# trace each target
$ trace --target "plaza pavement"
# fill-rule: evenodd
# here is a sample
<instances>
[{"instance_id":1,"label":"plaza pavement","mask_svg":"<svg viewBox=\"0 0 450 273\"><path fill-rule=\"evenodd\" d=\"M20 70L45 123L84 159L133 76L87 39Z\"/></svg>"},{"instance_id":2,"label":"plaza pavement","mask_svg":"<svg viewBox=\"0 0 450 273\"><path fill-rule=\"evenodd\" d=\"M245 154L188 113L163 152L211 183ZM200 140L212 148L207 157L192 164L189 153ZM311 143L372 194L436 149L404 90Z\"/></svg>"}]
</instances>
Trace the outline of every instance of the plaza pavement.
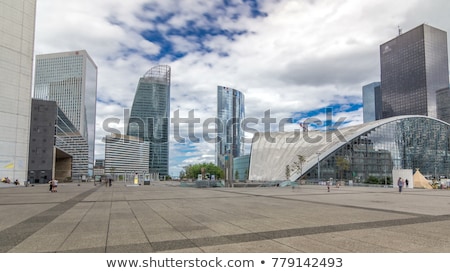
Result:
<instances>
[{"instance_id":1,"label":"plaza pavement","mask_svg":"<svg viewBox=\"0 0 450 273\"><path fill-rule=\"evenodd\" d=\"M43 252L120 253L140 252L229 253L313 253L322 252L391 253L396 252L419 253L428 252L435 253L450 252L450 190L434 190L406 189L401 195L394 188L354 187L334 187L328 193L325 186L303 185L299 188L282 187L196 188L180 187L178 182L158 182L143 186L126 186L115 181L112 187L90 183L59 184L57 193L49 193L47 185L36 185L32 187L0 187L0 252L29 253Z\"/></svg>"}]
</instances>

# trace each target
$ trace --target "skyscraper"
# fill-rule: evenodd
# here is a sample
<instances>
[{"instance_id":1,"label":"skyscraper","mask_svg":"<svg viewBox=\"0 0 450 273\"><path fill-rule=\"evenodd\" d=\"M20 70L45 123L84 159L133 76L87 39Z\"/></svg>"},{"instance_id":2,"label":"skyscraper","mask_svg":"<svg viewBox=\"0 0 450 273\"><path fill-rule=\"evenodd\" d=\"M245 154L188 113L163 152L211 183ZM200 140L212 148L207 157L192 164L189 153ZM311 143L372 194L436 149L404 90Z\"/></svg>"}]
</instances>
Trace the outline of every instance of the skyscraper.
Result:
<instances>
[{"instance_id":1,"label":"skyscraper","mask_svg":"<svg viewBox=\"0 0 450 273\"><path fill-rule=\"evenodd\" d=\"M382 110L382 106L380 86L380 82L376 82L363 86L363 122L368 122L377 120L381 119Z\"/></svg>"},{"instance_id":2,"label":"skyscraper","mask_svg":"<svg viewBox=\"0 0 450 273\"><path fill-rule=\"evenodd\" d=\"M169 174L169 143L168 139L169 131L170 105L170 88L171 70L169 66L165 65L154 66L140 78L127 124L127 135L138 137L146 141L150 142L149 162L148 167L150 173L159 173L161 178Z\"/></svg>"},{"instance_id":3,"label":"skyscraper","mask_svg":"<svg viewBox=\"0 0 450 273\"><path fill-rule=\"evenodd\" d=\"M423 24L385 43L380 46L381 76L381 86L383 110L383 118L401 115L413 114L430 116L437 119L437 112L436 91L447 88L449 84L448 53L447 46L447 36L446 32L430 26Z\"/></svg>"},{"instance_id":4,"label":"skyscraper","mask_svg":"<svg viewBox=\"0 0 450 273\"><path fill-rule=\"evenodd\" d=\"M34 44L36 0L0 0L0 95L0 177L8 177L12 180L18 179L21 183L26 180L28 170L27 163L28 162L31 102L31 94Z\"/></svg>"},{"instance_id":5,"label":"skyscraper","mask_svg":"<svg viewBox=\"0 0 450 273\"><path fill-rule=\"evenodd\" d=\"M219 119L220 123L218 127L218 134L219 140L216 144L216 164L222 168L225 166L224 156L228 154L232 155L234 157L238 157L243 154L243 141L244 133L241 126L241 121L245 118L244 98L244 94L238 90L222 86L218 86L217 93L217 118Z\"/></svg>"},{"instance_id":6,"label":"skyscraper","mask_svg":"<svg viewBox=\"0 0 450 273\"><path fill-rule=\"evenodd\" d=\"M59 107L88 143L88 153L89 157L88 170L88 175L93 175L95 141L96 103L97 93L97 66L85 50L38 55L36 57L34 97L44 100L56 101Z\"/></svg>"}]
</instances>

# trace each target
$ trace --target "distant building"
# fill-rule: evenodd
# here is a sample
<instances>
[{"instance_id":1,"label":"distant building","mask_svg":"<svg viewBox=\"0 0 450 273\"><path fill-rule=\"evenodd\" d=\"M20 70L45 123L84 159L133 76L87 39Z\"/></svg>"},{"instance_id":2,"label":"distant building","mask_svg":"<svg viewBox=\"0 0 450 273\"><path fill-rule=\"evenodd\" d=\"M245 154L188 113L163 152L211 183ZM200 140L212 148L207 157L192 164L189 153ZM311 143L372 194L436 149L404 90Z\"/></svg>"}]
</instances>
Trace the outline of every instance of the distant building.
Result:
<instances>
[{"instance_id":1,"label":"distant building","mask_svg":"<svg viewBox=\"0 0 450 273\"><path fill-rule=\"evenodd\" d=\"M26 180L28 168L28 158L29 148L31 97L34 46L35 24L36 0L0 0L0 96L0 116L2 120L0 123L0 178L4 177L8 177L12 180L18 179L21 184Z\"/></svg>"},{"instance_id":2,"label":"distant building","mask_svg":"<svg viewBox=\"0 0 450 273\"><path fill-rule=\"evenodd\" d=\"M450 123L450 88L448 87L436 91L437 107L438 112L437 113L437 118L444 121L448 123Z\"/></svg>"},{"instance_id":3,"label":"distant building","mask_svg":"<svg viewBox=\"0 0 450 273\"><path fill-rule=\"evenodd\" d=\"M233 165L234 179L237 180L244 181L248 180L249 175L250 161L250 155L242 155L242 156L234 158L233 159Z\"/></svg>"},{"instance_id":4,"label":"distant building","mask_svg":"<svg viewBox=\"0 0 450 273\"><path fill-rule=\"evenodd\" d=\"M28 169L28 180L32 183L46 183L51 179L57 179L61 181L70 180L81 181L88 171L88 144L86 139L84 138L54 101L49 101L33 99L31 110L30 139Z\"/></svg>"},{"instance_id":5,"label":"distant building","mask_svg":"<svg viewBox=\"0 0 450 273\"><path fill-rule=\"evenodd\" d=\"M243 139L244 134L241 123L245 116L244 94L238 90L222 86L218 86L217 91L217 117L220 122L218 126L218 136L219 140L216 144L216 163L219 167L224 168L227 154L235 158L243 155L244 151Z\"/></svg>"},{"instance_id":6,"label":"distant building","mask_svg":"<svg viewBox=\"0 0 450 273\"><path fill-rule=\"evenodd\" d=\"M56 101L59 107L88 143L89 166L88 171L85 175L93 176L95 140L96 106L97 94L97 66L85 50L67 52L37 55L36 60L34 92L34 98L52 101Z\"/></svg>"},{"instance_id":7,"label":"distant building","mask_svg":"<svg viewBox=\"0 0 450 273\"><path fill-rule=\"evenodd\" d=\"M363 121L368 122L377 120L381 119L382 111L382 102L381 97L380 82L376 82L363 86L363 94Z\"/></svg>"},{"instance_id":8,"label":"distant building","mask_svg":"<svg viewBox=\"0 0 450 273\"><path fill-rule=\"evenodd\" d=\"M104 165L105 173L110 174L115 174L138 173L141 175L149 172L149 167L150 143L136 137L116 134L105 136L105 156Z\"/></svg>"},{"instance_id":9,"label":"distant building","mask_svg":"<svg viewBox=\"0 0 450 273\"><path fill-rule=\"evenodd\" d=\"M128 121L126 121L127 135L138 137L149 143L150 147L148 160L148 172L153 173L159 173L162 178L169 174L169 129L170 107L170 90L171 70L169 66L165 65L161 65L151 68L139 81Z\"/></svg>"},{"instance_id":10,"label":"distant building","mask_svg":"<svg viewBox=\"0 0 450 273\"><path fill-rule=\"evenodd\" d=\"M383 109L382 118L404 115L423 115L436 118L438 112L436 98L436 91L449 87L448 49L447 44L447 33L436 28L423 24L385 43L380 46L381 76L381 86Z\"/></svg>"}]
</instances>

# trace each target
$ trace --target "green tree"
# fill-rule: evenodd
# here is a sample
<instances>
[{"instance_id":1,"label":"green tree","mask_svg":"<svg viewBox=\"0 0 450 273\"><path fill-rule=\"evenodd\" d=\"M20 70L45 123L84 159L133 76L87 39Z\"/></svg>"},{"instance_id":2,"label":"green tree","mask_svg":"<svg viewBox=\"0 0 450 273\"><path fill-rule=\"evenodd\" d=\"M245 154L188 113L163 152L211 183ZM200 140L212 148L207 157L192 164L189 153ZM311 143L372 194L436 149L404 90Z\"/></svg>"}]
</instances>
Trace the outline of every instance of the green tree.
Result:
<instances>
[{"instance_id":1,"label":"green tree","mask_svg":"<svg viewBox=\"0 0 450 273\"><path fill-rule=\"evenodd\" d=\"M285 174L287 181L290 177L290 173L291 169L290 171L290 165L286 165Z\"/></svg>"},{"instance_id":2,"label":"green tree","mask_svg":"<svg viewBox=\"0 0 450 273\"><path fill-rule=\"evenodd\" d=\"M336 165L338 169L340 180L342 180L344 172L349 170L350 168L350 163L348 159L344 157L340 156L339 155L336 159Z\"/></svg>"},{"instance_id":3,"label":"green tree","mask_svg":"<svg viewBox=\"0 0 450 273\"><path fill-rule=\"evenodd\" d=\"M185 167L184 166L185 173L185 177L195 179L199 176L198 175L202 173L202 168L204 168L205 169L205 173L210 173L208 174L213 175L218 179L222 179L224 176L223 170L214 164L212 163L201 163L199 164L189 165Z\"/></svg>"}]
</instances>

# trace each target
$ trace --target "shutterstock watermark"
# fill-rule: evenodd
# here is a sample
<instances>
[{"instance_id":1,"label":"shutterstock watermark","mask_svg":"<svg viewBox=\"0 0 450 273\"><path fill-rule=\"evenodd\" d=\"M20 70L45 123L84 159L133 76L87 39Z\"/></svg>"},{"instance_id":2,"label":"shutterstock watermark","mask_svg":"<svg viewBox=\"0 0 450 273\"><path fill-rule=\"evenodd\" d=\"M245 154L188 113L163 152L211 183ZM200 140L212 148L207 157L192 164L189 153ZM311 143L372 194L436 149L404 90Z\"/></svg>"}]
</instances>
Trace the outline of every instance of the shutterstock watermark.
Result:
<instances>
[{"instance_id":1,"label":"shutterstock watermark","mask_svg":"<svg viewBox=\"0 0 450 273\"><path fill-rule=\"evenodd\" d=\"M345 123L346 117L341 117L333 123L333 114L331 108L325 108L325 119L323 120L316 118L307 118L300 122L295 122L293 118L276 118L271 115L271 109L265 110L261 117L248 117L241 119L235 118L224 120L217 117L210 117L203 120L195 115L195 110L190 110L186 116L181 116L179 110L175 110L169 123L169 118L146 118L130 117L130 109L124 109L124 133L111 125L117 125L121 123L121 119L117 118L108 118L103 121L102 127L105 132L118 135L128 134L137 137L137 138L155 143L163 143L168 142L170 136L167 132L171 125L174 141L181 144L188 143L198 143L202 141L209 143L217 143L225 141L231 143L236 140L236 136L240 136L240 143L252 143L258 141L262 136L268 143L275 143L276 139L273 133L286 132L292 132L281 140L287 143L294 143L302 139L308 143L317 143L323 141L331 142L334 134L342 143L347 141L338 129ZM320 128L325 134L312 133L311 128ZM285 129L290 124L289 130ZM292 125L296 126L292 131ZM123 141L129 140L124 137Z\"/></svg>"}]
</instances>

